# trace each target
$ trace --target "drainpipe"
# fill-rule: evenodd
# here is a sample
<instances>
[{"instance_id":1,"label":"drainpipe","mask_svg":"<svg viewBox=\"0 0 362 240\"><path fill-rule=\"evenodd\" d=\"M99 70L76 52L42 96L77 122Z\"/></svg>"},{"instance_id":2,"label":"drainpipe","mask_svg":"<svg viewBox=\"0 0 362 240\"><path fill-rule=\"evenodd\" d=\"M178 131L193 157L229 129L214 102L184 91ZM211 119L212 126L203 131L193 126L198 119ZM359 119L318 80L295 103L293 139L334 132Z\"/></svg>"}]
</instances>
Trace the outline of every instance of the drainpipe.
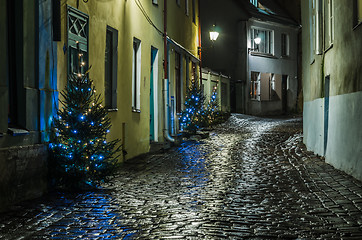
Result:
<instances>
[{"instance_id":1,"label":"drainpipe","mask_svg":"<svg viewBox=\"0 0 362 240\"><path fill-rule=\"evenodd\" d=\"M164 0L164 51L164 85L163 89L164 103L164 110L165 108L164 115L164 136L167 140L171 142L175 142L175 139L170 135L169 130L169 90L168 69L168 59L167 38L167 0Z\"/></svg>"},{"instance_id":2,"label":"drainpipe","mask_svg":"<svg viewBox=\"0 0 362 240\"><path fill-rule=\"evenodd\" d=\"M165 111L164 115L165 117L164 122L165 126L164 131L164 136L167 140L171 142L175 142L175 139L170 135L169 128L169 80L165 78L164 81L164 88L163 93L165 102L164 107L165 107Z\"/></svg>"},{"instance_id":3,"label":"drainpipe","mask_svg":"<svg viewBox=\"0 0 362 240\"><path fill-rule=\"evenodd\" d=\"M200 10L201 6L200 8L201 3L199 2L202 0L199 0L198 3L198 17L199 23L198 28L199 44L198 49L199 57L200 63L199 61L200 79L200 88L202 85L202 66L201 53L202 49L201 38L201 25Z\"/></svg>"}]
</instances>

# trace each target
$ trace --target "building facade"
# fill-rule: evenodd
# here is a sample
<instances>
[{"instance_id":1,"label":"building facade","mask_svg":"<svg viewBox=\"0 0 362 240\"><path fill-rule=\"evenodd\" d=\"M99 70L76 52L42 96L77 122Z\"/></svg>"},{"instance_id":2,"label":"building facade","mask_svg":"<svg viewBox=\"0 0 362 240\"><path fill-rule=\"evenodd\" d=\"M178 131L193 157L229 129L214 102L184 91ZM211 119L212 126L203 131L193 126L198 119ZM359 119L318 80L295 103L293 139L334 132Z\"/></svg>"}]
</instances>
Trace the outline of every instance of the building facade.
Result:
<instances>
[{"instance_id":1,"label":"building facade","mask_svg":"<svg viewBox=\"0 0 362 240\"><path fill-rule=\"evenodd\" d=\"M257 115L273 115L296 111L298 91L298 43L299 25L274 1L227 0L221 5L216 1L201 1L202 11L201 15L202 19L203 47L202 55L203 65L223 74L231 77L231 101L232 111L242 113ZM220 32L219 37L216 41L208 41L208 34L213 25L217 25ZM260 43L256 44L255 38L260 38Z\"/></svg>"},{"instance_id":2,"label":"building facade","mask_svg":"<svg viewBox=\"0 0 362 240\"><path fill-rule=\"evenodd\" d=\"M303 126L304 142L308 149L324 157L327 162L361 180L362 176L362 132L361 128L362 116L362 109L361 105L362 97L362 79L361 75L362 63L360 59L362 52L362 28L361 24L362 18L362 1L358 0L341 1L327 0L311 0L302 2L303 46L303 89L304 97Z\"/></svg>"},{"instance_id":3,"label":"building facade","mask_svg":"<svg viewBox=\"0 0 362 240\"><path fill-rule=\"evenodd\" d=\"M138 0L127 1L123 0L97 1L69 0L15 0L0 0L0 48L1 52L0 61L0 169L0 204L38 196L46 190L46 179L47 145L52 119L59 107L60 92L65 88L69 74L77 73L78 65L78 51L82 53L83 73L89 69L89 76L94 82L97 93L102 94L103 104L108 110L112 125L109 135L109 141L116 138L121 139L124 152L122 160L126 160L149 151L151 142L159 142L174 141L173 134L178 134L178 114L182 109L187 84L192 78L199 79L199 7L198 0L171 1L157 0L142 1ZM30 192L23 194L25 188Z\"/></svg>"},{"instance_id":4,"label":"building facade","mask_svg":"<svg viewBox=\"0 0 362 240\"><path fill-rule=\"evenodd\" d=\"M238 111L242 111L254 115L271 115L292 112L296 112L297 94L298 96L297 63L297 43L298 27L289 24L258 20L261 18L252 18L245 22L245 27L247 31L247 52L248 80L245 85L239 86L243 92L244 99L237 98L236 105ZM256 44L258 38L260 43ZM246 89L242 88L246 85ZM245 105L241 105L244 101Z\"/></svg>"}]
</instances>

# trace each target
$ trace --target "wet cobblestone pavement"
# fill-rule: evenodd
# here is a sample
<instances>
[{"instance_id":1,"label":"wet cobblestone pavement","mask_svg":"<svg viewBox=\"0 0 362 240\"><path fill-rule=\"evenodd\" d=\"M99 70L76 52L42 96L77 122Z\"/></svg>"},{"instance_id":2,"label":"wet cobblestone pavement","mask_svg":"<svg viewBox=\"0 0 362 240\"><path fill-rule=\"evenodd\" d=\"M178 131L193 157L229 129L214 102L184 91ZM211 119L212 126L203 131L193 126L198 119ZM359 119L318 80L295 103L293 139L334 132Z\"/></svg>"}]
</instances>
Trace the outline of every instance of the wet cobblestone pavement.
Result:
<instances>
[{"instance_id":1,"label":"wet cobblestone pavement","mask_svg":"<svg viewBox=\"0 0 362 240\"><path fill-rule=\"evenodd\" d=\"M118 178L101 190L76 194L56 192L39 199L22 203L12 207L11 211L0 214L0 239L7 239L362 239L362 183L324 163L321 159L306 151L302 143L302 124L300 119L268 119L256 118L243 115L232 115L228 122L220 126L210 133L210 138L199 142L187 142L162 154L147 155L125 164Z\"/></svg>"}]
</instances>

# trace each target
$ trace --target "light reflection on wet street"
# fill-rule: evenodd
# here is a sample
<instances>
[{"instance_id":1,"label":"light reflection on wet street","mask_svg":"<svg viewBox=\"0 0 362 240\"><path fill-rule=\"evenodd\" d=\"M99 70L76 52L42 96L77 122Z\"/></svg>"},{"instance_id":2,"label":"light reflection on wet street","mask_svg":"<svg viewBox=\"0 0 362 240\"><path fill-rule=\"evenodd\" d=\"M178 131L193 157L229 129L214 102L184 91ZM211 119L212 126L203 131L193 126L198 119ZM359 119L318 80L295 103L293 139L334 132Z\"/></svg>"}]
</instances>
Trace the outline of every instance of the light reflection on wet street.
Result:
<instances>
[{"instance_id":1,"label":"light reflection on wet street","mask_svg":"<svg viewBox=\"0 0 362 240\"><path fill-rule=\"evenodd\" d=\"M146 155L125 163L118 177L110 184L98 191L75 194L69 193L52 193L43 198L23 203L13 207L11 211L0 215L0 239L186 239L362 239L362 183L333 168L311 153L307 152L302 144L301 119L267 119L233 114L229 121L210 132L210 137L199 142L189 141L164 153Z\"/></svg>"}]
</instances>

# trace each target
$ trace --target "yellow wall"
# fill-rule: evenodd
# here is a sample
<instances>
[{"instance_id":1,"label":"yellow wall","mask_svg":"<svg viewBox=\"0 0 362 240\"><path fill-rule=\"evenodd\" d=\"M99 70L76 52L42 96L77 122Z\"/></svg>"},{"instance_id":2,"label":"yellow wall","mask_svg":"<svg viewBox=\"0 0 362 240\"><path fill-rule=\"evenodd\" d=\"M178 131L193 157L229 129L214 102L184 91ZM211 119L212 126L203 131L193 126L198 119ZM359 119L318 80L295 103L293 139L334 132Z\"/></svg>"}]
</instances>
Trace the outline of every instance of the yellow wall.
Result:
<instances>
[{"instance_id":1,"label":"yellow wall","mask_svg":"<svg viewBox=\"0 0 362 240\"><path fill-rule=\"evenodd\" d=\"M89 39L88 43L89 65L92 65L90 76L94 81L98 93L104 93L104 85L106 30L107 24L118 31L118 43L117 104L118 111L109 113L112 123L109 136L110 139L118 138L125 140L124 147L127 152L126 159L132 158L149 150L149 125L150 119L149 102L150 84L151 46L158 48L158 80L159 140L163 142L163 101L162 94L163 82L163 37L146 19L137 3L141 3L143 8L154 24L159 30L163 31L163 1L159 1L158 5L153 5L152 1L122 0L109 0L107 1L89 1L85 3L80 0L78 9L89 16ZM192 23L192 6L190 1L190 16L185 16L185 6L178 7L175 1L168 1L168 35L197 57L197 34L198 28L196 24ZM63 90L66 84L67 70L67 53L63 53L63 46L67 46L67 5L76 8L76 0L61 0L62 41L58 43L58 89ZM132 113L132 65L133 41L134 37L141 40L141 113ZM170 69L175 69L171 62ZM185 80L186 74L182 74ZM126 127L124 132L122 126Z\"/></svg>"}]
</instances>

